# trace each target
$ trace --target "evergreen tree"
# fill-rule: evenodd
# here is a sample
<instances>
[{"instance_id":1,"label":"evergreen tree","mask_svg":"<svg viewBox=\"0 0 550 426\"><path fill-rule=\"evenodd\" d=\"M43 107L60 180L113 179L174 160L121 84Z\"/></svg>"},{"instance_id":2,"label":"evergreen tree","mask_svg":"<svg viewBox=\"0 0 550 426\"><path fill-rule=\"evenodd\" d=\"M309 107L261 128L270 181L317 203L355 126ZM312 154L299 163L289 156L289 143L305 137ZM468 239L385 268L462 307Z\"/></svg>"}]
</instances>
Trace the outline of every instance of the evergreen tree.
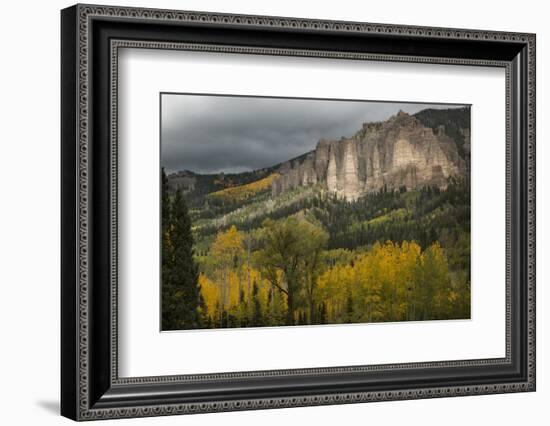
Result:
<instances>
[{"instance_id":1,"label":"evergreen tree","mask_svg":"<svg viewBox=\"0 0 550 426\"><path fill-rule=\"evenodd\" d=\"M252 321L251 325L257 327L265 325L263 315L261 303L258 293L258 286L255 280L253 284L252 295L252 304L253 308Z\"/></svg>"},{"instance_id":2,"label":"evergreen tree","mask_svg":"<svg viewBox=\"0 0 550 426\"><path fill-rule=\"evenodd\" d=\"M210 314L209 314L207 305L203 295L199 283L199 310L200 324L201 324L203 328L212 328L212 323Z\"/></svg>"},{"instance_id":3,"label":"evergreen tree","mask_svg":"<svg viewBox=\"0 0 550 426\"><path fill-rule=\"evenodd\" d=\"M179 188L169 203L170 206L166 242L163 241L163 305L162 314L163 329L187 329L200 327L200 288L198 282L198 267L193 257L193 237L191 231L191 222L182 192ZM165 179L163 176L163 204L168 197L165 185ZM169 256L164 257L165 253Z\"/></svg>"},{"instance_id":4,"label":"evergreen tree","mask_svg":"<svg viewBox=\"0 0 550 426\"><path fill-rule=\"evenodd\" d=\"M161 183L161 265L162 304L162 330L176 329L175 318L172 311L173 297L171 285L172 277L172 260L173 254L170 240L171 216L171 200L168 191L168 180L164 168L162 168Z\"/></svg>"}]
</instances>

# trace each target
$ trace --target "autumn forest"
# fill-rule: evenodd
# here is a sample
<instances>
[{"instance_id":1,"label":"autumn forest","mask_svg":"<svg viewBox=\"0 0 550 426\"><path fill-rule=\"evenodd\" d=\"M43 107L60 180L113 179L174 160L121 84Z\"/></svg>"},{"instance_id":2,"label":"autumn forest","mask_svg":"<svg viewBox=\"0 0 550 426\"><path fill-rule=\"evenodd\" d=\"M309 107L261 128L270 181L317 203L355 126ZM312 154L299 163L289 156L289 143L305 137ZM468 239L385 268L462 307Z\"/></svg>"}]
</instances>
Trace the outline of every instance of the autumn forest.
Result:
<instances>
[{"instance_id":1,"label":"autumn forest","mask_svg":"<svg viewBox=\"0 0 550 426\"><path fill-rule=\"evenodd\" d=\"M298 200L285 207L286 217L255 219L259 226L241 223L238 217L215 230L206 226L191 228L191 217L198 223L208 223L212 220L201 219L201 212L187 207L181 190L170 195L166 189L163 213L163 259L174 259L163 263L163 329L242 327L470 318L469 259L469 194L464 182L454 181L443 191L429 187L414 191L382 191L355 202L349 202L318 194L309 198L295 196ZM179 275L185 276L179 280L189 286L167 285L172 277L176 280ZM222 201L217 208L214 201L212 209L226 207Z\"/></svg>"}]
</instances>

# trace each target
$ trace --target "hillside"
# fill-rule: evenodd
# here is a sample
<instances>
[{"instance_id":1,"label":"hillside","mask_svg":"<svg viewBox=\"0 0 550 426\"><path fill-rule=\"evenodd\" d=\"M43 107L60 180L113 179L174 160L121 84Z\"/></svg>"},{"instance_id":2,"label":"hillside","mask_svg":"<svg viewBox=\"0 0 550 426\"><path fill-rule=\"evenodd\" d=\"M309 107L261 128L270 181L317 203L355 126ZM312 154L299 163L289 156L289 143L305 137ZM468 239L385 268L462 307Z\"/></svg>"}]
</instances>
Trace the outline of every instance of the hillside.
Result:
<instances>
[{"instance_id":1,"label":"hillside","mask_svg":"<svg viewBox=\"0 0 550 426\"><path fill-rule=\"evenodd\" d=\"M469 166L470 150L470 128L471 122L470 111L470 107L464 107L453 109L425 109L413 115L426 126L435 130L440 129L456 143L458 152L466 161Z\"/></svg>"},{"instance_id":2,"label":"hillside","mask_svg":"<svg viewBox=\"0 0 550 426\"><path fill-rule=\"evenodd\" d=\"M461 318L470 318L470 194L468 181L450 178L446 188L426 187L409 190L390 191L384 189L350 201L325 192L318 186L299 187L272 198L269 190L259 191L240 201L228 198L218 205L208 201L200 208L191 209L194 255L200 271L199 282L209 315L203 324L204 328L324 323L392 321ZM281 293L275 292L269 282L270 270L262 256L266 249L266 239L270 232L292 245L303 245L304 257L309 253L310 239L319 233L326 236L316 269L321 275L317 277L318 295L325 302L317 302L314 312L308 309L300 295L293 309L293 319L288 318L290 308ZM373 305L361 305L362 292L378 291L377 287L385 289ZM391 284L399 276L399 299L392 299ZM439 302L433 303L426 297L436 297ZM411 285L417 293L410 293ZM280 259L286 258L283 250ZM344 309L351 302L353 307ZM411 262L405 267L403 261Z\"/></svg>"},{"instance_id":3,"label":"hillside","mask_svg":"<svg viewBox=\"0 0 550 426\"><path fill-rule=\"evenodd\" d=\"M273 182L276 179L280 176L278 173L273 173L268 176L252 182L230 187L208 194L209 199L215 199L230 202L239 202L250 198L263 191L270 190Z\"/></svg>"}]
</instances>

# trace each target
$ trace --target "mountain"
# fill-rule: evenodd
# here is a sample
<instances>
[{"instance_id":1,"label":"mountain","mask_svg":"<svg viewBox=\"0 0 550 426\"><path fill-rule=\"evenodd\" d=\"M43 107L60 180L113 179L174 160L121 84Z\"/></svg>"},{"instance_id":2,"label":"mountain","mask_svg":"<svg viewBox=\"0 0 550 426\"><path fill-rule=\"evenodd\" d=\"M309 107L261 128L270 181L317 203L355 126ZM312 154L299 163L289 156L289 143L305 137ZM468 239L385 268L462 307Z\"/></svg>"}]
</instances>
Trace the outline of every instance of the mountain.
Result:
<instances>
[{"instance_id":1,"label":"mountain","mask_svg":"<svg viewBox=\"0 0 550 426\"><path fill-rule=\"evenodd\" d=\"M248 185L266 178L272 174L279 165L247 172L237 173L200 174L188 170L184 170L172 173L167 176L168 180L168 189L172 192L181 189L185 195L187 200L192 206L201 204L207 195L212 194L233 188L237 188L244 185Z\"/></svg>"},{"instance_id":2,"label":"mountain","mask_svg":"<svg viewBox=\"0 0 550 426\"><path fill-rule=\"evenodd\" d=\"M188 170L183 170L168 174L168 190L171 192L181 189L185 195L188 202L192 205L201 204L207 195L211 198L221 193L228 195L240 192L240 187L254 184L259 182L262 189L266 189L263 184L267 181L271 184L278 170L284 169L284 163L279 163L269 167L238 173L227 173L203 174L198 173ZM305 153L288 161L293 161L302 162L309 153ZM226 191L234 188L235 191Z\"/></svg>"},{"instance_id":3,"label":"mountain","mask_svg":"<svg viewBox=\"0 0 550 426\"><path fill-rule=\"evenodd\" d=\"M328 191L348 200L354 200L366 194L379 190L383 187L397 189L403 187L410 189L423 186L436 186L445 189L449 176L466 176L469 166L469 107L454 109L441 110L427 109L412 116L402 111L383 122L374 122L364 123L361 129L348 139L344 137L339 140L320 140L314 150L299 158L284 163L275 169L280 176L272 182L272 196L277 196L289 190L302 186L319 185Z\"/></svg>"},{"instance_id":4,"label":"mountain","mask_svg":"<svg viewBox=\"0 0 550 426\"><path fill-rule=\"evenodd\" d=\"M220 193L225 194L248 193L249 186L255 182L262 182L261 188L265 190L265 182L270 182L272 198L297 188L313 186L348 200L354 200L383 188L394 189L436 186L444 190L450 176L466 177L469 173L470 153L470 107L443 109L426 109L412 115L402 111L382 122L365 122L353 136L336 140L321 139L313 150L290 160L268 167L247 172L227 174L201 174L186 170L170 174L168 180L170 190L182 189L191 205L200 205L208 194ZM231 188L236 189L244 185L243 190L225 191Z\"/></svg>"}]
</instances>

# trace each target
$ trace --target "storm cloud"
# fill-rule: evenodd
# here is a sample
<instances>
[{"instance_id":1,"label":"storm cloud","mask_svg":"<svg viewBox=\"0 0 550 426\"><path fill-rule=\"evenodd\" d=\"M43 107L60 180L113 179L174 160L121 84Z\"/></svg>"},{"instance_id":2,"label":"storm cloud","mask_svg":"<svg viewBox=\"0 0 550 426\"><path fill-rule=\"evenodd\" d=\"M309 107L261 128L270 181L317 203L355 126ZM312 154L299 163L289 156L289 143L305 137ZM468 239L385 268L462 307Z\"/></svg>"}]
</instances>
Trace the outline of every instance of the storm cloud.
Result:
<instances>
[{"instance_id":1,"label":"storm cloud","mask_svg":"<svg viewBox=\"0 0 550 426\"><path fill-rule=\"evenodd\" d=\"M336 139L353 135L365 122L386 120L400 110L413 114L423 109L457 107L458 105L354 101L318 100L302 99L176 94L161 94L161 164L169 172L188 170L202 174L223 172L230 173L254 170L282 162L314 149L320 138Z\"/></svg>"}]
</instances>

